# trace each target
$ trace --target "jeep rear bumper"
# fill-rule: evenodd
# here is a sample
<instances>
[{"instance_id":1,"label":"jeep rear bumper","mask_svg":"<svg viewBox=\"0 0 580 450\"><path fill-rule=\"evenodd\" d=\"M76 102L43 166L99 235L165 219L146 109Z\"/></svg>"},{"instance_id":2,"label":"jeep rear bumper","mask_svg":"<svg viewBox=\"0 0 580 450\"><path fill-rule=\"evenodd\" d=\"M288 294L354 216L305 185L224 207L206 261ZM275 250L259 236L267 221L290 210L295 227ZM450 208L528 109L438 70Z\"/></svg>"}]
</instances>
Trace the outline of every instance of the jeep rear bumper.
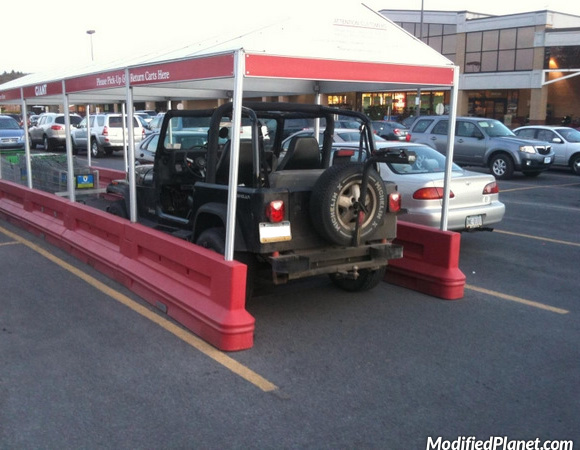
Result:
<instances>
[{"instance_id":1,"label":"jeep rear bumper","mask_svg":"<svg viewBox=\"0 0 580 450\"><path fill-rule=\"evenodd\" d=\"M367 269L375 270L387 265L389 260L403 257L403 246L387 243L378 243L356 247L336 247L294 252L286 254L275 255L268 258L272 268L273 279L275 284L283 284L289 280L302 278L321 274L340 273L346 275L351 274L354 279L359 269Z\"/></svg>"}]
</instances>

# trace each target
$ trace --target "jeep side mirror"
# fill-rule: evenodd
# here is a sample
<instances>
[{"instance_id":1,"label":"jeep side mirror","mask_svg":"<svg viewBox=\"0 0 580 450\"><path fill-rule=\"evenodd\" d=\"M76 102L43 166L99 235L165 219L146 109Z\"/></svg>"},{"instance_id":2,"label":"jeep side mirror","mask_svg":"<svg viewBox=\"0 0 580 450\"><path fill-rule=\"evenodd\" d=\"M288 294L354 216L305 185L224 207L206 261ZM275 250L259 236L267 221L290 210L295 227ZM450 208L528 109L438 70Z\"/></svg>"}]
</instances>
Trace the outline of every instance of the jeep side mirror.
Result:
<instances>
[{"instance_id":1,"label":"jeep side mirror","mask_svg":"<svg viewBox=\"0 0 580 450\"><path fill-rule=\"evenodd\" d=\"M558 143L559 144L563 143L562 139L558 137L556 137L552 139L553 144L554 143Z\"/></svg>"}]
</instances>

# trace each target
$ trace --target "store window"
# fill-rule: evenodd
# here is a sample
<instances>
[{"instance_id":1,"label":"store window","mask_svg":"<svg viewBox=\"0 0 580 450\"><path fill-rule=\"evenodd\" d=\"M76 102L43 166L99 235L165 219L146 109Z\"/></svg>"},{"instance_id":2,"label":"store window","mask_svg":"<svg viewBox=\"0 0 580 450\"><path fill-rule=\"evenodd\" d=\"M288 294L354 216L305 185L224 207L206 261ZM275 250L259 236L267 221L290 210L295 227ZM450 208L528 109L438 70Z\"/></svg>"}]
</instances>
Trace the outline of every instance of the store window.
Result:
<instances>
[{"instance_id":1,"label":"store window","mask_svg":"<svg viewBox=\"0 0 580 450\"><path fill-rule=\"evenodd\" d=\"M465 72L527 71L533 69L534 48L533 48L535 32L534 27L523 27L479 32L466 33L466 53L464 67Z\"/></svg>"}]
</instances>

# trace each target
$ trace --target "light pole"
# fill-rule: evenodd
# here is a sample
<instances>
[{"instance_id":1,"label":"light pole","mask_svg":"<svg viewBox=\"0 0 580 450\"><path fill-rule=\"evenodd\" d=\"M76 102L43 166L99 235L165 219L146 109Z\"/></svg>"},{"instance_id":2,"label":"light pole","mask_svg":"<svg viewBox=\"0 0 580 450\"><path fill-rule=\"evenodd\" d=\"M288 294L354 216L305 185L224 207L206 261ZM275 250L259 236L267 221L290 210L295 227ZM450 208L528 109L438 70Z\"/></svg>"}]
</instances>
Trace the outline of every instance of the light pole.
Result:
<instances>
[{"instance_id":1,"label":"light pole","mask_svg":"<svg viewBox=\"0 0 580 450\"><path fill-rule=\"evenodd\" d=\"M93 48L93 38L92 36L95 32L95 30L87 30L86 32L90 37L90 41L91 57L91 61L94 61Z\"/></svg>"}]
</instances>

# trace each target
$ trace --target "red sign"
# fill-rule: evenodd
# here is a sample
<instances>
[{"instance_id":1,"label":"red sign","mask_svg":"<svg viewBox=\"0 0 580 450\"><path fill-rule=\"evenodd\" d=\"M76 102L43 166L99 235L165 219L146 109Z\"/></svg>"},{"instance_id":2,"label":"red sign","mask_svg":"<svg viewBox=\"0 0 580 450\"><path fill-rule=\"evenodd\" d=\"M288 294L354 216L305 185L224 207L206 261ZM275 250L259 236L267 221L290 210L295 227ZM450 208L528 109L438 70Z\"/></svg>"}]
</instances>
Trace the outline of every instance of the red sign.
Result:
<instances>
[{"instance_id":1,"label":"red sign","mask_svg":"<svg viewBox=\"0 0 580 450\"><path fill-rule=\"evenodd\" d=\"M47 96L54 95L62 95L63 91L62 82L58 81L54 82L43 83L35 85L23 87L23 94L26 99L31 98Z\"/></svg>"},{"instance_id":2,"label":"red sign","mask_svg":"<svg viewBox=\"0 0 580 450\"><path fill-rule=\"evenodd\" d=\"M163 63L149 66L134 68L130 69L129 80L131 85L141 85L180 81L207 79L229 77L233 77L234 65L234 58L233 54L225 54L223 55L197 58L174 62Z\"/></svg>"},{"instance_id":3,"label":"red sign","mask_svg":"<svg viewBox=\"0 0 580 450\"><path fill-rule=\"evenodd\" d=\"M17 100L21 100L21 92L19 88L17 89L13 89L4 91L0 91L0 101Z\"/></svg>"},{"instance_id":4,"label":"red sign","mask_svg":"<svg viewBox=\"0 0 580 450\"><path fill-rule=\"evenodd\" d=\"M121 87L126 85L125 74L125 70L114 70L116 71L88 75L66 80L66 89L67 93L95 90L96 89L103 89Z\"/></svg>"},{"instance_id":5,"label":"red sign","mask_svg":"<svg viewBox=\"0 0 580 450\"><path fill-rule=\"evenodd\" d=\"M439 85L446 85L451 86L453 82L453 67L433 67L379 63L333 60L310 59L302 58L248 54L246 60L246 76L253 77L292 78L299 79L374 82L416 84Z\"/></svg>"}]
</instances>

